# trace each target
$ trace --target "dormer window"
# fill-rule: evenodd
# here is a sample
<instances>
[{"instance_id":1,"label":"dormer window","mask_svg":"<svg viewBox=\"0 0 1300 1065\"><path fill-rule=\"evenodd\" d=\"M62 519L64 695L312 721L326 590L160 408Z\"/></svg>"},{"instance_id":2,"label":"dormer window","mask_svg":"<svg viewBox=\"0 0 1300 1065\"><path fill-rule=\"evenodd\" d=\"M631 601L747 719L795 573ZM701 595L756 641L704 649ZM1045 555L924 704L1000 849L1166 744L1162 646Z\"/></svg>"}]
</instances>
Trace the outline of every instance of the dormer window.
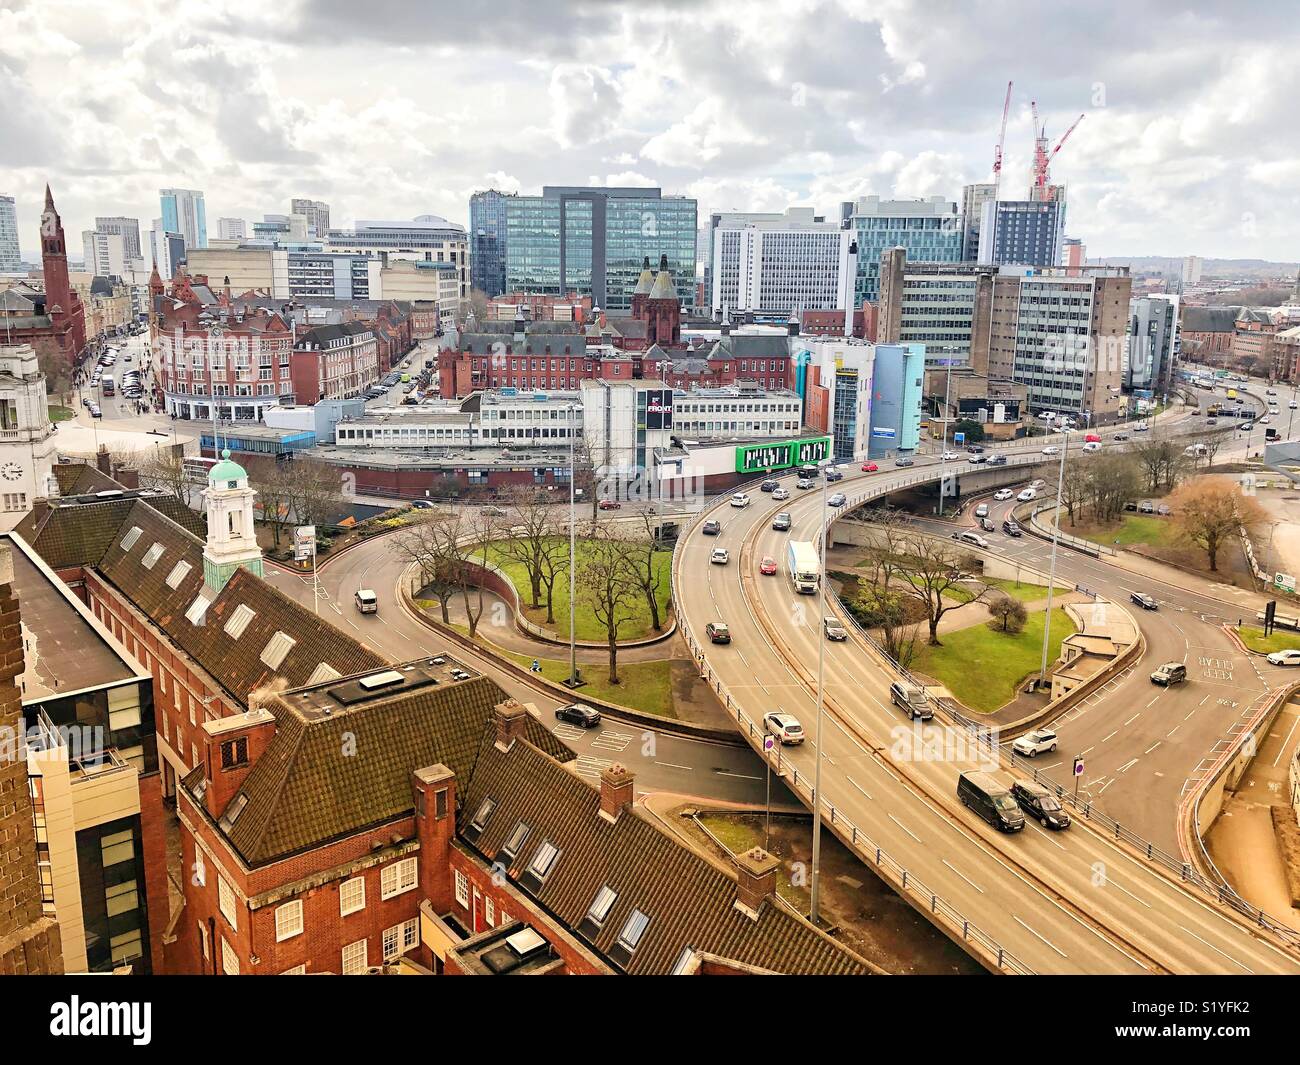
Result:
<instances>
[{"instance_id":1,"label":"dormer window","mask_svg":"<svg viewBox=\"0 0 1300 1065\"><path fill-rule=\"evenodd\" d=\"M225 633L234 639L238 639L243 633L255 615L253 610L245 604L240 604L232 613L224 628Z\"/></svg>"},{"instance_id":2,"label":"dormer window","mask_svg":"<svg viewBox=\"0 0 1300 1065\"><path fill-rule=\"evenodd\" d=\"M164 552L164 546L160 543L154 542L142 558L142 565L147 569L152 569Z\"/></svg>"},{"instance_id":3,"label":"dormer window","mask_svg":"<svg viewBox=\"0 0 1300 1065\"><path fill-rule=\"evenodd\" d=\"M519 821L511 832L502 846L500 854L509 860L513 860L526 840L531 830L525 822Z\"/></svg>"}]
</instances>

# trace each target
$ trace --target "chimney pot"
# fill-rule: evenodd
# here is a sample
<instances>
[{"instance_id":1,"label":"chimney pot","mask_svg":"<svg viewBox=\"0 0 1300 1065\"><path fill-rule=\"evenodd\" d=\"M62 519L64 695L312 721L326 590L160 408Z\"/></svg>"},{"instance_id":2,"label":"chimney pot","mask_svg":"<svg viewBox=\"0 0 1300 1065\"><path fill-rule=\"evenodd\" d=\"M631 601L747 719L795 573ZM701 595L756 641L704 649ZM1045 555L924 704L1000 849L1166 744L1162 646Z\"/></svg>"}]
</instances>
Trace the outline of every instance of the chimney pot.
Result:
<instances>
[{"instance_id":1,"label":"chimney pot","mask_svg":"<svg viewBox=\"0 0 1300 1065\"><path fill-rule=\"evenodd\" d=\"M735 907L756 921L765 901L776 894L776 872L780 864L778 860L762 848L755 846L737 857L737 890Z\"/></svg>"},{"instance_id":2,"label":"chimney pot","mask_svg":"<svg viewBox=\"0 0 1300 1065\"><path fill-rule=\"evenodd\" d=\"M609 821L616 821L624 808L632 805L634 798L634 774L621 764L616 763L602 770L600 777L600 798L599 815Z\"/></svg>"},{"instance_id":3,"label":"chimney pot","mask_svg":"<svg viewBox=\"0 0 1300 1065\"><path fill-rule=\"evenodd\" d=\"M527 709L517 700L512 698L496 705L494 712L494 720L496 728L496 746L503 750L509 750L516 738L522 736L527 723Z\"/></svg>"}]
</instances>

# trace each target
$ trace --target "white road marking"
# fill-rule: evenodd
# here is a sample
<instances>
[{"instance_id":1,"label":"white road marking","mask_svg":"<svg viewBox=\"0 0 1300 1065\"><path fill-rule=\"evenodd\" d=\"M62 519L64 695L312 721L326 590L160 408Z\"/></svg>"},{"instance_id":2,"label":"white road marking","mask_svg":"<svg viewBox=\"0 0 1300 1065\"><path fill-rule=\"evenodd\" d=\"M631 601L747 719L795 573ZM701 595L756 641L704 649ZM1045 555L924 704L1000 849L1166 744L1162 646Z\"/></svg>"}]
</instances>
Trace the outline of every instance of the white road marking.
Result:
<instances>
[{"instance_id":1,"label":"white road marking","mask_svg":"<svg viewBox=\"0 0 1300 1065\"><path fill-rule=\"evenodd\" d=\"M917 842L920 843L923 841L904 825L897 818L890 814L889 817L896 825Z\"/></svg>"},{"instance_id":2,"label":"white road marking","mask_svg":"<svg viewBox=\"0 0 1300 1065\"><path fill-rule=\"evenodd\" d=\"M1224 957L1238 965L1247 972L1253 974L1254 971L1238 960L1207 941L1202 937L1193 932L1189 929L1182 929L1189 935L1201 942Z\"/></svg>"},{"instance_id":3,"label":"white road marking","mask_svg":"<svg viewBox=\"0 0 1300 1065\"><path fill-rule=\"evenodd\" d=\"M962 873L945 858L942 863L969 885L981 893L984 893L984 890Z\"/></svg>"},{"instance_id":4,"label":"white road marking","mask_svg":"<svg viewBox=\"0 0 1300 1065\"><path fill-rule=\"evenodd\" d=\"M1041 941L1057 953L1063 958L1068 958L1066 954L1017 916L1013 915L1014 919L1024 928Z\"/></svg>"}]
</instances>

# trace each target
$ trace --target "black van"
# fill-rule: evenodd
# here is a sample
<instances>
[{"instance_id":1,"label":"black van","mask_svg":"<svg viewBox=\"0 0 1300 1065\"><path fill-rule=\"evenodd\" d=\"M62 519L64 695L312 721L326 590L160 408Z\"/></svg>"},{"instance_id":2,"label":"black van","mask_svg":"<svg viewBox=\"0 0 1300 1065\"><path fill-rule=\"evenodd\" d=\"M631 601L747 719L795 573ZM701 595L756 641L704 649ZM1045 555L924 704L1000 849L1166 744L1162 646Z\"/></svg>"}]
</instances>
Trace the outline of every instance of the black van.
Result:
<instances>
[{"instance_id":1,"label":"black van","mask_svg":"<svg viewBox=\"0 0 1300 1065\"><path fill-rule=\"evenodd\" d=\"M1023 830L1025 823L1024 816L1008 788L987 772L967 771L959 776L957 794L963 804L974 811L990 824L1002 831L1011 832Z\"/></svg>"}]
</instances>

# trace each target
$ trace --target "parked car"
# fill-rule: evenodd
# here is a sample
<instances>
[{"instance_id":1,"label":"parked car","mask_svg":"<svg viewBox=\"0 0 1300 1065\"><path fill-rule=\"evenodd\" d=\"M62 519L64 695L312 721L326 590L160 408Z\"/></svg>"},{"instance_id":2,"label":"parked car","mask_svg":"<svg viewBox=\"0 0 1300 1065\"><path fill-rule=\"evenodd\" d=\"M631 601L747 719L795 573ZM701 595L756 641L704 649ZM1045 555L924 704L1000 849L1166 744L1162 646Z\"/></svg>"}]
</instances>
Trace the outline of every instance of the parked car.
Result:
<instances>
[{"instance_id":1,"label":"parked car","mask_svg":"<svg viewBox=\"0 0 1300 1065\"><path fill-rule=\"evenodd\" d=\"M715 548L711 553L710 562L713 564L725 565L729 564L729 551L725 548Z\"/></svg>"},{"instance_id":2,"label":"parked car","mask_svg":"<svg viewBox=\"0 0 1300 1065\"><path fill-rule=\"evenodd\" d=\"M1002 526L1002 531L1013 538L1020 538L1023 534L1022 529L1016 521L1008 518L1003 521Z\"/></svg>"},{"instance_id":3,"label":"parked car","mask_svg":"<svg viewBox=\"0 0 1300 1065\"><path fill-rule=\"evenodd\" d=\"M1273 665L1280 666L1300 666L1300 650L1294 649L1284 649L1269 653L1266 657L1268 662Z\"/></svg>"},{"instance_id":4,"label":"parked car","mask_svg":"<svg viewBox=\"0 0 1300 1065\"><path fill-rule=\"evenodd\" d=\"M1025 823L1023 813L1008 789L989 773L969 770L959 775L957 794L962 804L971 809L987 822L1001 831L1011 832L1023 830Z\"/></svg>"},{"instance_id":5,"label":"parked car","mask_svg":"<svg viewBox=\"0 0 1300 1065\"><path fill-rule=\"evenodd\" d=\"M875 462L868 461L863 463L861 467L861 472L878 472L879 468Z\"/></svg>"},{"instance_id":6,"label":"parked car","mask_svg":"<svg viewBox=\"0 0 1300 1065\"><path fill-rule=\"evenodd\" d=\"M1170 662L1159 666L1151 675L1151 681L1156 684L1168 687L1187 680L1187 673L1186 666L1178 662Z\"/></svg>"},{"instance_id":7,"label":"parked car","mask_svg":"<svg viewBox=\"0 0 1300 1065\"><path fill-rule=\"evenodd\" d=\"M952 534L952 538L964 544L984 549L988 548L989 544L985 538L972 531L965 531Z\"/></svg>"},{"instance_id":8,"label":"parked car","mask_svg":"<svg viewBox=\"0 0 1300 1065\"><path fill-rule=\"evenodd\" d=\"M1153 597L1145 593L1137 592L1132 592L1130 596L1131 601L1145 610L1149 610L1154 611L1158 609L1158 603Z\"/></svg>"},{"instance_id":9,"label":"parked car","mask_svg":"<svg viewBox=\"0 0 1300 1065\"><path fill-rule=\"evenodd\" d=\"M769 493L775 491L779 486L779 482L775 480L764 480L760 486L760 490L765 493Z\"/></svg>"},{"instance_id":10,"label":"parked car","mask_svg":"<svg viewBox=\"0 0 1300 1065\"><path fill-rule=\"evenodd\" d=\"M766 576L775 575L778 571L777 563L772 557L765 557L761 560L759 569L761 574Z\"/></svg>"},{"instance_id":11,"label":"parked car","mask_svg":"<svg viewBox=\"0 0 1300 1065\"><path fill-rule=\"evenodd\" d=\"M903 468L910 467L915 465L914 459L908 456L901 456L896 458L894 464L896 468Z\"/></svg>"},{"instance_id":12,"label":"parked car","mask_svg":"<svg viewBox=\"0 0 1300 1065\"><path fill-rule=\"evenodd\" d=\"M838 619L832 616L826 616L823 620L824 633L828 640L839 642L847 640L848 634Z\"/></svg>"},{"instance_id":13,"label":"parked car","mask_svg":"<svg viewBox=\"0 0 1300 1065\"><path fill-rule=\"evenodd\" d=\"M1040 823L1043 827L1057 831L1067 829L1071 822L1058 797L1041 784L1030 780L1017 780L1012 785L1011 794L1024 813Z\"/></svg>"},{"instance_id":14,"label":"parked car","mask_svg":"<svg viewBox=\"0 0 1300 1065\"><path fill-rule=\"evenodd\" d=\"M772 499L779 501L783 501L790 498L790 493L785 487L777 487L772 493Z\"/></svg>"},{"instance_id":15,"label":"parked car","mask_svg":"<svg viewBox=\"0 0 1300 1065\"><path fill-rule=\"evenodd\" d=\"M804 731L800 722L793 715L781 712L770 712L763 717L764 731L775 736L784 745L803 744L805 737Z\"/></svg>"},{"instance_id":16,"label":"parked car","mask_svg":"<svg viewBox=\"0 0 1300 1065\"><path fill-rule=\"evenodd\" d=\"M1039 754L1055 752L1058 745L1058 737L1054 730L1046 729L1038 729L1030 732L1016 739L1012 745L1013 751L1017 754L1027 757L1035 757Z\"/></svg>"},{"instance_id":17,"label":"parked car","mask_svg":"<svg viewBox=\"0 0 1300 1065\"><path fill-rule=\"evenodd\" d=\"M995 493L993 498L996 500L1003 501L1013 498L1014 492L1010 489L1000 489Z\"/></svg>"},{"instance_id":18,"label":"parked car","mask_svg":"<svg viewBox=\"0 0 1300 1065\"><path fill-rule=\"evenodd\" d=\"M750 505L751 499L748 493L741 492L733 494L730 501L730 505L735 508L744 508Z\"/></svg>"},{"instance_id":19,"label":"parked car","mask_svg":"<svg viewBox=\"0 0 1300 1065\"><path fill-rule=\"evenodd\" d=\"M583 728L595 728L601 723L601 713L594 708L584 703L575 703L557 708L555 715L557 719Z\"/></svg>"},{"instance_id":20,"label":"parked car","mask_svg":"<svg viewBox=\"0 0 1300 1065\"><path fill-rule=\"evenodd\" d=\"M621 508L621 502L611 499L606 498L599 501L598 506L599 510L613 510Z\"/></svg>"},{"instance_id":21,"label":"parked car","mask_svg":"<svg viewBox=\"0 0 1300 1065\"><path fill-rule=\"evenodd\" d=\"M1151 500L1143 500L1139 501L1137 509L1139 513L1146 514L1155 514L1155 503Z\"/></svg>"},{"instance_id":22,"label":"parked car","mask_svg":"<svg viewBox=\"0 0 1300 1065\"><path fill-rule=\"evenodd\" d=\"M846 494L837 492L830 495L827 501L829 507L837 508L845 506L847 501Z\"/></svg>"},{"instance_id":23,"label":"parked car","mask_svg":"<svg viewBox=\"0 0 1300 1065\"><path fill-rule=\"evenodd\" d=\"M933 706L924 687L907 682L900 681L891 683L890 690L891 702L902 709L912 720L932 720L934 713Z\"/></svg>"},{"instance_id":24,"label":"parked car","mask_svg":"<svg viewBox=\"0 0 1300 1065\"><path fill-rule=\"evenodd\" d=\"M702 533L705 535L710 535L714 536L719 535L722 529L721 522L715 519L711 519L705 521L702 527Z\"/></svg>"},{"instance_id":25,"label":"parked car","mask_svg":"<svg viewBox=\"0 0 1300 1065\"><path fill-rule=\"evenodd\" d=\"M712 643L717 644L729 644L731 641L731 635L728 626L722 622L708 622L705 627L706 634Z\"/></svg>"},{"instance_id":26,"label":"parked car","mask_svg":"<svg viewBox=\"0 0 1300 1065\"><path fill-rule=\"evenodd\" d=\"M780 512L775 515L771 526L774 531L790 531L792 520L789 512Z\"/></svg>"}]
</instances>

